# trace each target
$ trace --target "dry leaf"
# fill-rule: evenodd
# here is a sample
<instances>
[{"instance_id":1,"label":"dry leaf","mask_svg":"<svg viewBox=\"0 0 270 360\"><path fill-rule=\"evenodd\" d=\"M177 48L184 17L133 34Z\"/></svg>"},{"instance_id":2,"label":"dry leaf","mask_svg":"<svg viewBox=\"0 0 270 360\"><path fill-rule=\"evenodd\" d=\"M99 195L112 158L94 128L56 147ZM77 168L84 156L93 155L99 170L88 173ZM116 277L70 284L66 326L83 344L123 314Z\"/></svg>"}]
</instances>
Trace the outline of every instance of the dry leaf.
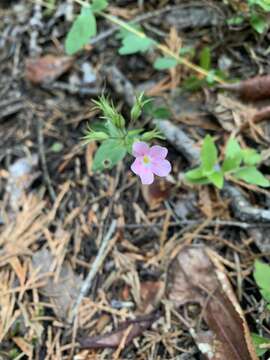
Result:
<instances>
[{"instance_id":1,"label":"dry leaf","mask_svg":"<svg viewBox=\"0 0 270 360\"><path fill-rule=\"evenodd\" d=\"M76 300L82 284L82 279L77 275L73 271L70 265L66 262L63 264L57 279L50 277L46 278L46 283L43 287L39 289L40 293L50 298L51 303L54 305L54 311L56 315L63 320L66 320L68 317L68 313L72 306ZM34 254L32 260L34 268L39 268L39 274L44 274L52 271L52 267L54 260L53 256L51 254L47 249L43 248Z\"/></svg>"},{"instance_id":2,"label":"dry leaf","mask_svg":"<svg viewBox=\"0 0 270 360\"><path fill-rule=\"evenodd\" d=\"M252 101L261 100L270 98L270 75L266 75L264 76L257 76L253 78L236 83L230 84L226 84L219 86L223 89L235 92L239 95L242 99Z\"/></svg>"},{"instance_id":3,"label":"dry leaf","mask_svg":"<svg viewBox=\"0 0 270 360\"><path fill-rule=\"evenodd\" d=\"M59 77L69 69L72 65L74 61L72 57L64 56L48 55L34 59L30 59L32 58L26 60L26 71L25 75L28 80L35 84L39 84L52 82Z\"/></svg>"},{"instance_id":4,"label":"dry leaf","mask_svg":"<svg viewBox=\"0 0 270 360\"><path fill-rule=\"evenodd\" d=\"M234 294L223 268L214 252L200 247L187 247L179 253L173 265L172 270L171 287L169 291L169 296L176 306L184 305L189 302L196 302L200 304L203 310L202 315L214 337L214 342L207 343L207 358L213 360L237 360L258 360L252 342L245 318ZM193 337L196 338L196 333Z\"/></svg>"},{"instance_id":5,"label":"dry leaf","mask_svg":"<svg viewBox=\"0 0 270 360\"><path fill-rule=\"evenodd\" d=\"M157 206L162 202L165 200L167 200L170 194L172 186L172 184L167 181L163 179L157 179L150 185L142 185L142 194L145 201L151 209L155 208Z\"/></svg>"},{"instance_id":6,"label":"dry leaf","mask_svg":"<svg viewBox=\"0 0 270 360\"><path fill-rule=\"evenodd\" d=\"M140 287L141 303L138 310L138 313L143 314L148 314L154 310L160 302L165 290L165 286L164 282L160 281L146 281L141 283Z\"/></svg>"},{"instance_id":7,"label":"dry leaf","mask_svg":"<svg viewBox=\"0 0 270 360\"><path fill-rule=\"evenodd\" d=\"M141 317L134 320L130 320L126 321L119 326L118 329L110 333L105 334L100 336L85 338L87 339L80 339L81 348L107 348L105 347L115 348L119 346L127 329L132 325L127 337L124 345L127 346L133 339L141 334L145 330L150 327L153 322L157 320L160 315L159 312L155 314L147 315Z\"/></svg>"}]
</instances>

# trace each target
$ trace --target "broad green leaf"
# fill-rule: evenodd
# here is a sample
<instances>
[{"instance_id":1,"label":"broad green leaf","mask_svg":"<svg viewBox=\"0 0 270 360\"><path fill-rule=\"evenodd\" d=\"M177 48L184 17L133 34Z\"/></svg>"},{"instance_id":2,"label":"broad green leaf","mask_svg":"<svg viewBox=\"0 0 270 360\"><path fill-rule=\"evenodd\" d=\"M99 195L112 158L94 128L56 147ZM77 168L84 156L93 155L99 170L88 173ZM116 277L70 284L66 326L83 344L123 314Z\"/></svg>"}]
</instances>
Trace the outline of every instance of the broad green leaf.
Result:
<instances>
[{"instance_id":1,"label":"broad green leaf","mask_svg":"<svg viewBox=\"0 0 270 360\"><path fill-rule=\"evenodd\" d=\"M214 167L216 164L218 159L217 156L217 149L213 140L211 136L207 135L204 139L202 148L201 153L201 157L202 167L204 174L210 173L213 171Z\"/></svg>"},{"instance_id":2,"label":"broad green leaf","mask_svg":"<svg viewBox=\"0 0 270 360\"><path fill-rule=\"evenodd\" d=\"M141 37L135 34L131 33L127 34L122 40L122 46L119 50L119 54L123 55L127 55L132 54L139 52L144 52L148 50L154 43L154 40L151 39L145 36L146 37Z\"/></svg>"},{"instance_id":3,"label":"broad green leaf","mask_svg":"<svg viewBox=\"0 0 270 360\"><path fill-rule=\"evenodd\" d=\"M270 11L270 4L269 0L248 0L248 2L250 6L255 5L259 6L262 9L267 12Z\"/></svg>"},{"instance_id":4,"label":"broad green leaf","mask_svg":"<svg viewBox=\"0 0 270 360\"><path fill-rule=\"evenodd\" d=\"M199 56L200 62L200 67L208 71L211 69L211 51L209 47L205 46L201 51Z\"/></svg>"},{"instance_id":5,"label":"broad green leaf","mask_svg":"<svg viewBox=\"0 0 270 360\"><path fill-rule=\"evenodd\" d=\"M120 161L124 158L127 152L126 148L121 144L119 140L115 140L109 139L110 140L105 140L98 149L95 155L93 163L93 171L101 171L107 168L108 169L112 168L114 166Z\"/></svg>"},{"instance_id":6,"label":"broad green leaf","mask_svg":"<svg viewBox=\"0 0 270 360\"><path fill-rule=\"evenodd\" d=\"M91 122L91 126L89 126L90 129L94 131L99 131L104 132L108 134L109 134L108 128L107 125L107 121L103 121L99 120L97 121Z\"/></svg>"},{"instance_id":7,"label":"broad green leaf","mask_svg":"<svg viewBox=\"0 0 270 360\"><path fill-rule=\"evenodd\" d=\"M230 172L228 171L236 170L238 169L240 164L239 162L239 158L235 157L233 158L226 158L223 163L222 165L222 169L223 173ZM241 163L241 159L240 157L240 161Z\"/></svg>"},{"instance_id":8,"label":"broad green leaf","mask_svg":"<svg viewBox=\"0 0 270 360\"><path fill-rule=\"evenodd\" d=\"M268 338L263 337L258 335L254 333L250 334L252 335L253 344L254 344L256 352L257 355L260 356L264 355L267 350L268 352L268 349L262 348L261 349L261 345L268 344L270 343L270 339Z\"/></svg>"},{"instance_id":9,"label":"broad green leaf","mask_svg":"<svg viewBox=\"0 0 270 360\"><path fill-rule=\"evenodd\" d=\"M203 173L203 171L201 167L200 167L193 169L189 171L185 174L186 179L190 181L195 180L197 180L205 177Z\"/></svg>"},{"instance_id":10,"label":"broad green leaf","mask_svg":"<svg viewBox=\"0 0 270 360\"><path fill-rule=\"evenodd\" d=\"M91 5L93 12L96 12L104 10L108 5L108 1L106 0L93 0L92 3L92 7Z\"/></svg>"},{"instance_id":11,"label":"broad green leaf","mask_svg":"<svg viewBox=\"0 0 270 360\"><path fill-rule=\"evenodd\" d=\"M208 179L219 189L222 189L224 184L224 177L222 172L220 171L216 171L212 173L213 174L208 175Z\"/></svg>"},{"instance_id":12,"label":"broad green leaf","mask_svg":"<svg viewBox=\"0 0 270 360\"><path fill-rule=\"evenodd\" d=\"M71 55L82 49L86 45L88 44L90 38L96 34L96 21L90 6L82 6L80 14L75 20L70 30L67 35L65 42L65 49L67 54Z\"/></svg>"},{"instance_id":13,"label":"broad green leaf","mask_svg":"<svg viewBox=\"0 0 270 360\"><path fill-rule=\"evenodd\" d=\"M268 23L266 19L262 16L261 16L256 13L255 13L251 15L250 21L251 25L254 30L260 34L264 33L264 32L268 27Z\"/></svg>"},{"instance_id":14,"label":"broad green leaf","mask_svg":"<svg viewBox=\"0 0 270 360\"><path fill-rule=\"evenodd\" d=\"M153 65L155 69L160 70L170 69L170 68L174 67L178 64L177 60L174 59L170 57L161 57L157 58Z\"/></svg>"},{"instance_id":15,"label":"broad green leaf","mask_svg":"<svg viewBox=\"0 0 270 360\"><path fill-rule=\"evenodd\" d=\"M117 127L109 120L106 123L106 125L109 135L114 138L119 138L123 137L123 131Z\"/></svg>"},{"instance_id":16,"label":"broad green leaf","mask_svg":"<svg viewBox=\"0 0 270 360\"><path fill-rule=\"evenodd\" d=\"M241 160L241 156L242 150L236 138L231 136L227 143L225 153L226 158L232 158L237 157L239 156Z\"/></svg>"},{"instance_id":17,"label":"broad green leaf","mask_svg":"<svg viewBox=\"0 0 270 360\"><path fill-rule=\"evenodd\" d=\"M233 176L237 178L238 179L243 180L248 183L256 185L263 187L269 187L270 183L268 179L258 170L253 166L249 167L245 167L241 168L233 173Z\"/></svg>"},{"instance_id":18,"label":"broad green leaf","mask_svg":"<svg viewBox=\"0 0 270 360\"><path fill-rule=\"evenodd\" d=\"M160 107L153 109L152 116L157 119L166 119L170 118L172 114L171 113L169 108L165 107Z\"/></svg>"},{"instance_id":19,"label":"broad green leaf","mask_svg":"<svg viewBox=\"0 0 270 360\"><path fill-rule=\"evenodd\" d=\"M245 149L240 153L242 153L243 161L246 165L250 165L250 166L259 164L262 159L260 154L253 149Z\"/></svg>"},{"instance_id":20,"label":"broad green leaf","mask_svg":"<svg viewBox=\"0 0 270 360\"><path fill-rule=\"evenodd\" d=\"M270 266L267 264L263 262L256 260L255 262L253 275L257 285L260 289L260 291L264 299L269 303L270 303L270 285L269 287L270 279Z\"/></svg>"}]
</instances>

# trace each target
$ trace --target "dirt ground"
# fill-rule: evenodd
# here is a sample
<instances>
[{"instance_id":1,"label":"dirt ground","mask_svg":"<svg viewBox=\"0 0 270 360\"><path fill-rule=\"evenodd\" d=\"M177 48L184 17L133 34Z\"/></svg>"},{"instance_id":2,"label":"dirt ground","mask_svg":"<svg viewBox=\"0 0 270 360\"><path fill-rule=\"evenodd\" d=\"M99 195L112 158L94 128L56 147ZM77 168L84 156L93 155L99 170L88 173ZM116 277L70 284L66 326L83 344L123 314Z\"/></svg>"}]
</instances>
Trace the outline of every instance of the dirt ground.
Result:
<instances>
[{"instance_id":1,"label":"dirt ground","mask_svg":"<svg viewBox=\"0 0 270 360\"><path fill-rule=\"evenodd\" d=\"M116 25L101 17L97 17L98 33L83 50L72 56L65 55L64 40L81 5L71 0L45 2L2 0L0 4L0 241L0 359L178 359L257 360L250 333L270 336L269 313L252 276L254 261L260 259L267 261L270 251L270 207L269 189L230 180L222 191L210 186L194 186L183 181L183 173L196 165L202 140L207 133L213 135L222 155L229 135L236 132L242 145L252 147L266 154L261 168L266 176L270 175L268 150L270 141L269 112L269 98L257 101L255 87L246 100L231 91L224 91L221 84L204 84L202 76L183 64L162 72L152 67L158 55L156 50L125 56L120 56ZM202 50L208 48L211 60L211 69L220 69L226 80L243 80L270 73L269 54L270 32L256 33L247 20L240 24L231 25L228 20L240 13L247 14L246 1L119 0L110 2L106 12L125 21L136 19L145 33L174 51L181 47L187 49L187 60L195 64L203 63ZM99 113L92 101L102 94L109 96L126 117L139 91L153 97L156 112L146 113L139 120L139 126L151 129L159 116L163 118L162 130L166 139L156 142L170 149L168 157L173 167L171 175L148 186L142 186L138 178L130 171L131 156L111 170L99 174L92 171L93 159L98 143L82 144L82 137L87 126L99 119ZM267 352L260 358L268 359Z\"/></svg>"}]
</instances>

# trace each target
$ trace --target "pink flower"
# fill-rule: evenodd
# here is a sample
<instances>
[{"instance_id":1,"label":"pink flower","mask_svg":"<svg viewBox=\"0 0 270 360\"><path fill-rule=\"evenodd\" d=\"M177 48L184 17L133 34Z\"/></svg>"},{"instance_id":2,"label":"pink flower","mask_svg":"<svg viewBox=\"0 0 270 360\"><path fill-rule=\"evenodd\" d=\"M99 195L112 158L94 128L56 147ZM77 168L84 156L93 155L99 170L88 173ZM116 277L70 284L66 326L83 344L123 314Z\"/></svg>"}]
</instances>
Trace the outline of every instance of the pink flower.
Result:
<instances>
[{"instance_id":1,"label":"pink flower","mask_svg":"<svg viewBox=\"0 0 270 360\"><path fill-rule=\"evenodd\" d=\"M156 145L149 148L148 144L144 142L139 141L134 143L133 146L132 153L136 158L131 166L131 170L141 178L142 184L152 184L154 180L154 174L161 177L167 176L171 170L171 165L169 161L165 159L167 155L168 151L165 147L163 147Z\"/></svg>"}]
</instances>

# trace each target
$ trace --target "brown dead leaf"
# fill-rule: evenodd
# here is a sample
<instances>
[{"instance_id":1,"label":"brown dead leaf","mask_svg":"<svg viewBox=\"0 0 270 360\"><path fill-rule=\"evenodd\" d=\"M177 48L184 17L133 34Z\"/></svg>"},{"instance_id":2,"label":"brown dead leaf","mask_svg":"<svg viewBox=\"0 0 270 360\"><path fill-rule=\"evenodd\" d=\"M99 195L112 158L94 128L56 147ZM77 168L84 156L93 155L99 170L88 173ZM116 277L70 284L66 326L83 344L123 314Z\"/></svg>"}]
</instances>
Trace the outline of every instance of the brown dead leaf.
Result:
<instances>
[{"instance_id":1,"label":"brown dead leaf","mask_svg":"<svg viewBox=\"0 0 270 360\"><path fill-rule=\"evenodd\" d=\"M239 95L242 99L252 101L261 100L270 98L270 75L265 75L263 76L257 76L237 83L229 84L225 84L220 87L224 89L235 92Z\"/></svg>"},{"instance_id":2,"label":"brown dead leaf","mask_svg":"<svg viewBox=\"0 0 270 360\"><path fill-rule=\"evenodd\" d=\"M39 84L52 82L59 77L68 70L72 66L74 59L68 56L63 56L47 55L42 57L36 58L34 59L30 58L26 60L26 69L25 73L26 79L35 84Z\"/></svg>"},{"instance_id":3,"label":"brown dead leaf","mask_svg":"<svg viewBox=\"0 0 270 360\"><path fill-rule=\"evenodd\" d=\"M50 277L46 277L46 284L42 287L39 290L42 295L47 296L50 300L54 307L54 312L60 319L65 320L68 318L68 313L73 304L76 300L82 283L82 279L77 275L73 271L70 265L66 262L64 262L61 269L57 279ZM43 274L51 272L54 261L54 258L50 252L47 249L43 248L36 252L32 259L34 269L40 269L38 274Z\"/></svg>"},{"instance_id":4,"label":"brown dead leaf","mask_svg":"<svg viewBox=\"0 0 270 360\"><path fill-rule=\"evenodd\" d=\"M204 355L209 359L214 360L227 360L231 359L248 360L258 360L254 349L249 331L243 313L230 285L223 268L214 252L208 249L204 249L200 247L185 247L178 255L172 267L171 282L171 287L169 291L169 296L176 306L184 305L189 302L196 302L200 304L203 310L202 315L208 326L214 339L214 342L207 342ZM203 349L198 338L198 346ZM197 335L194 335L195 340Z\"/></svg>"},{"instance_id":5,"label":"brown dead leaf","mask_svg":"<svg viewBox=\"0 0 270 360\"><path fill-rule=\"evenodd\" d=\"M164 282L160 281L146 281L141 283L140 288L141 299L141 303L138 310L138 313L143 314L148 314L152 312L157 306L161 299L164 294L165 289L165 285Z\"/></svg>"},{"instance_id":6,"label":"brown dead leaf","mask_svg":"<svg viewBox=\"0 0 270 360\"><path fill-rule=\"evenodd\" d=\"M108 347L111 348L115 348L119 346L128 328L130 327L129 332L123 345L127 346L133 339L141 334L145 330L151 326L151 324L159 318L160 314L156 313L157 314L146 315L141 317L134 320L130 320L126 321L119 326L118 329L110 333L94 337L91 337L79 340L81 345L81 349L90 348L104 348Z\"/></svg>"},{"instance_id":7,"label":"brown dead leaf","mask_svg":"<svg viewBox=\"0 0 270 360\"><path fill-rule=\"evenodd\" d=\"M150 209L154 209L156 207L165 200L167 200L171 192L172 186L172 184L167 181L163 179L156 179L151 185L147 185L147 186L142 185L142 194L145 201L148 205Z\"/></svg>"},{"instance_id":8,"label":"brown dead leaf","mask_svg":"<svg viewBox=\"0 0 270 360\"><path fill-rule=\"evenodd\" d=\"M19 348L27 357L30 360L33 358L33 351L34 347L24 339L21 337L13 337L12 339L14 342Z\"/></svg>"}]
</instances>

